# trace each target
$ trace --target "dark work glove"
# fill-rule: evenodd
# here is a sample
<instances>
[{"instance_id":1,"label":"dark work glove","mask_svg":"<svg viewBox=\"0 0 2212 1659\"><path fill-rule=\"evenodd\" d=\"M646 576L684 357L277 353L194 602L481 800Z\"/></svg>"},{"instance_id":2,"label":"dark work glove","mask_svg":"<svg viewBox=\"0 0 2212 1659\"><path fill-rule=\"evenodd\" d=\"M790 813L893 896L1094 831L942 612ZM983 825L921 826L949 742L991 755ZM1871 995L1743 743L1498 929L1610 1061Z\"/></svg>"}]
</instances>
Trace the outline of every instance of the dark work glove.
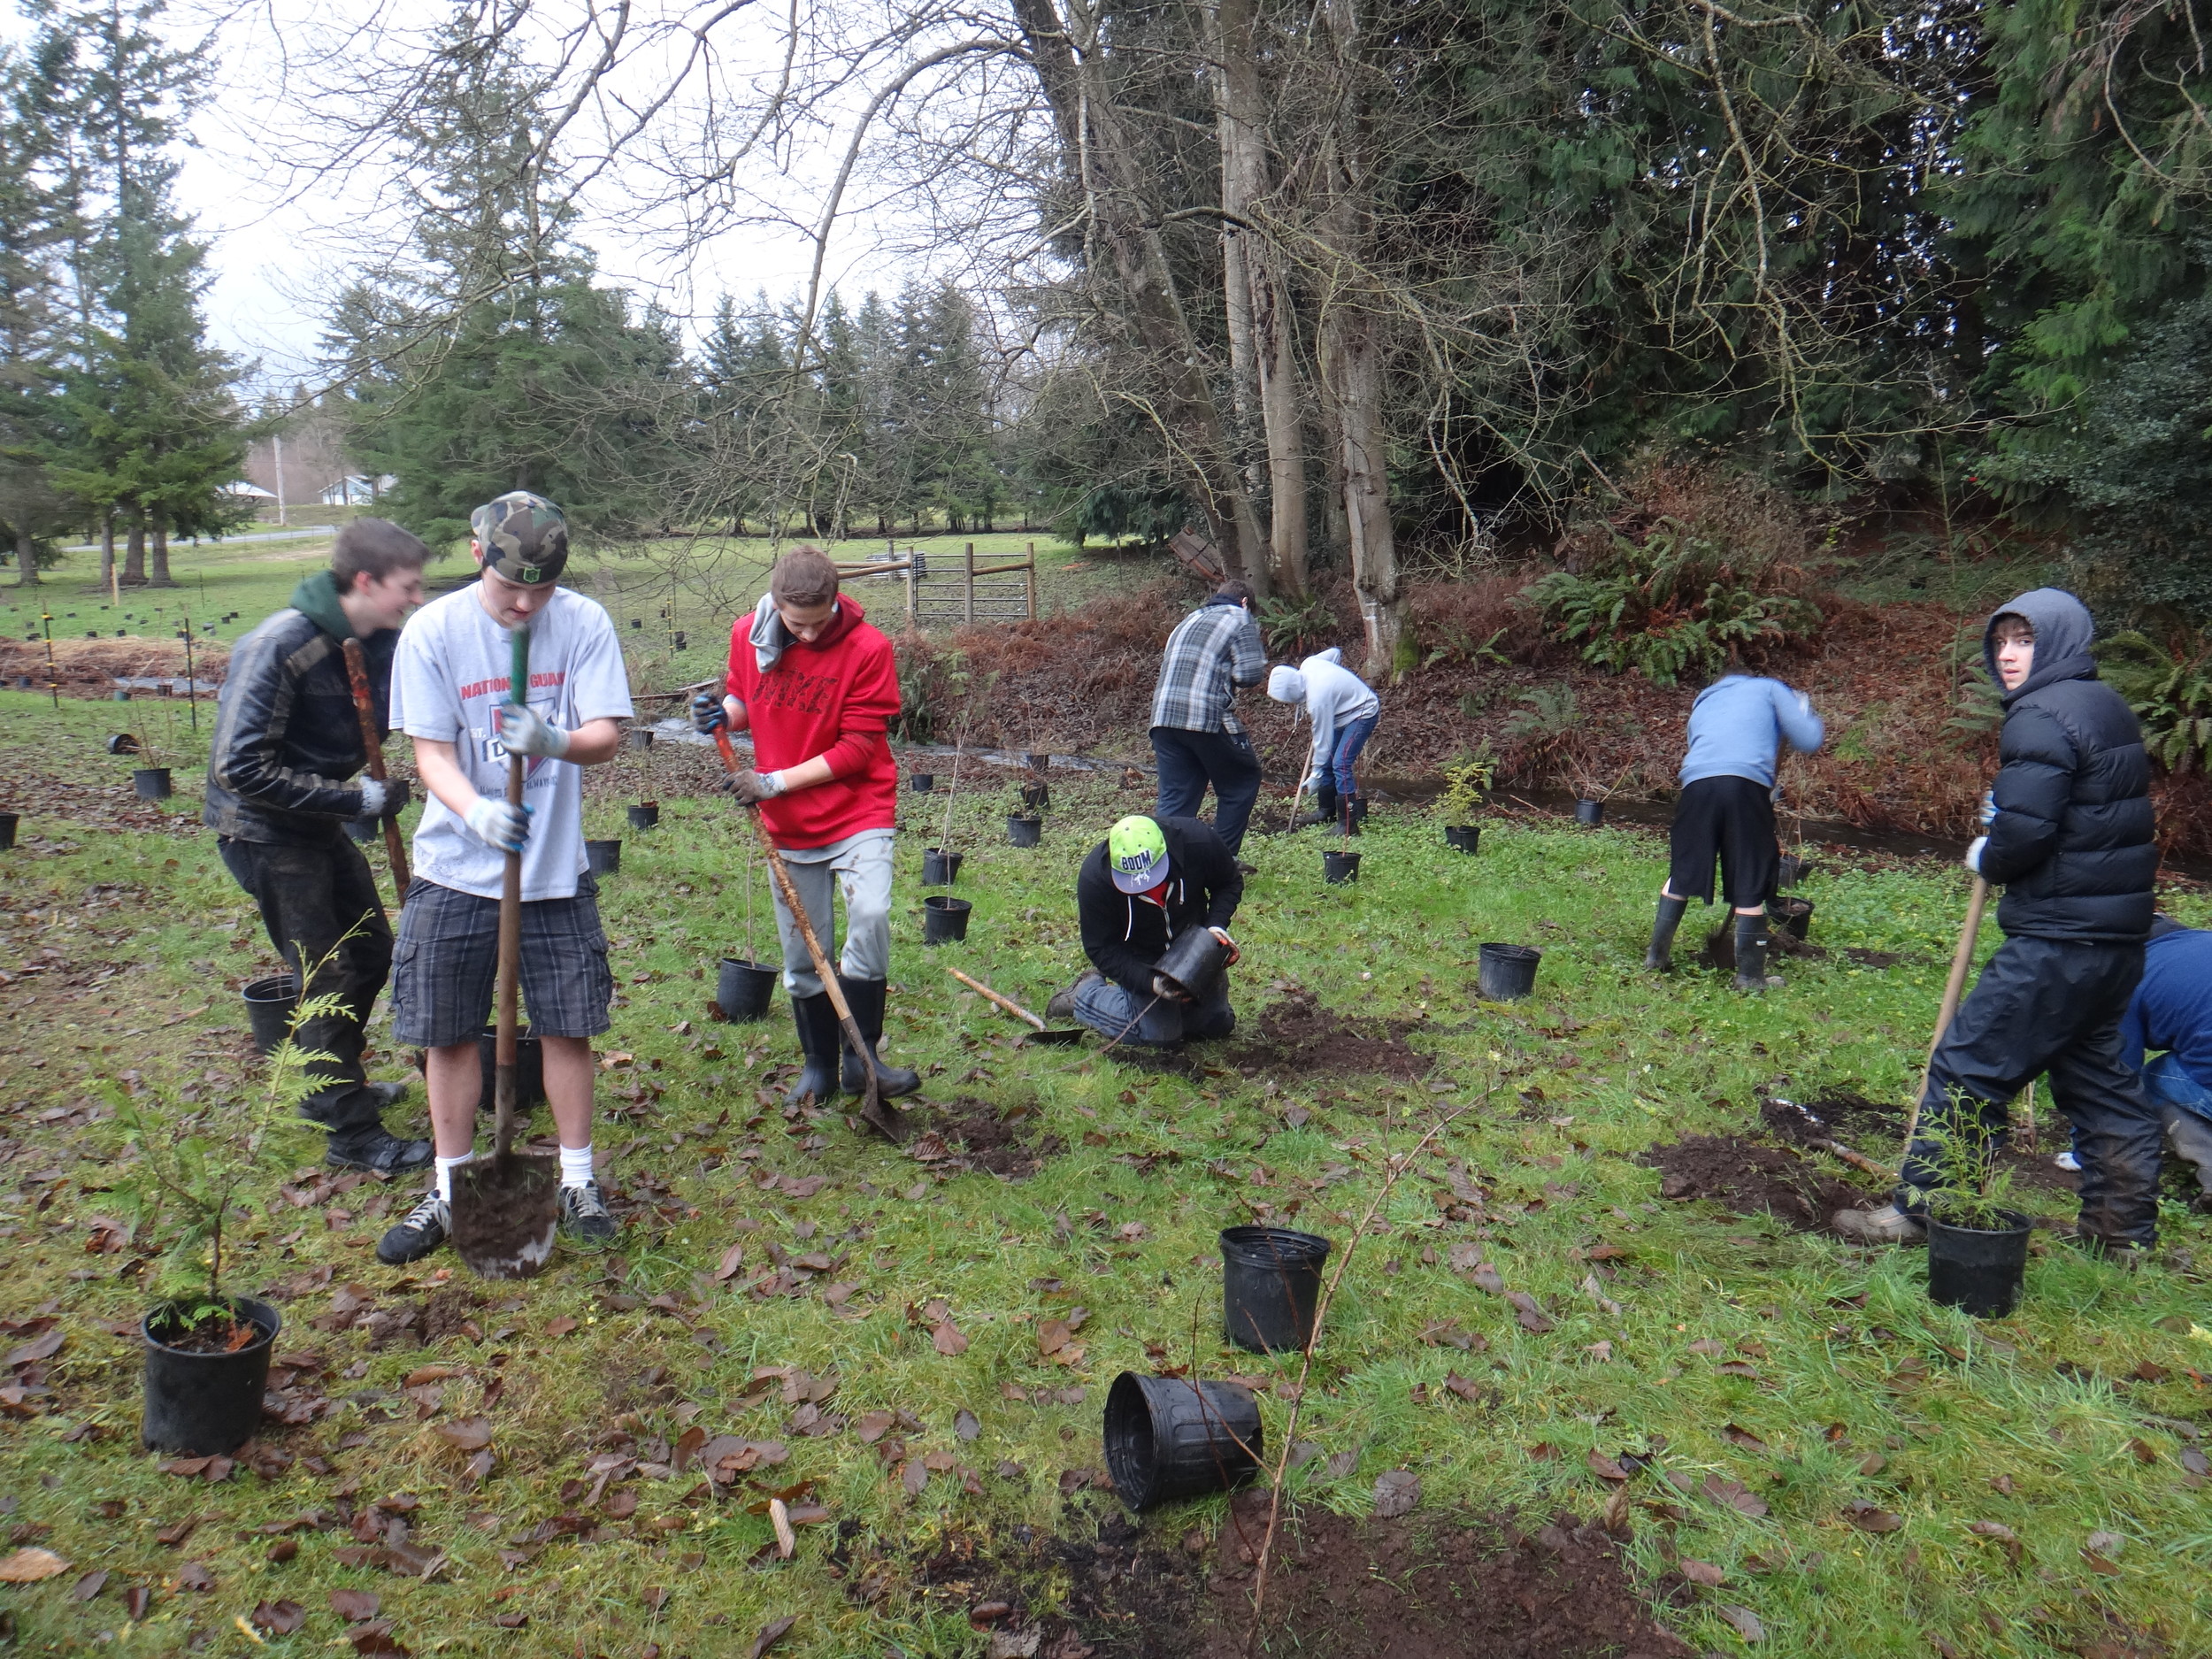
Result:
<instances>
[{"instance_id":1,"label":"dark work glove","mask_svg":"<svg viewBox=\"0 0 2212 1659\"><path fill-rule=\"evenodd\" d=\"M727 714L721 699L703 691L694 698L690 705L690 712L694 731L703 735L710 735L727 726Z\"/></svg>"},{"instance_id":2,"label":"dark work glove","mask_svg":"<svg viewBox=\"0 0 2212 1659\"><path fill-rule=\"evenodd\" d=\"M746 804L757 804L784 793L779 774L772 772L764 774L753 769L726 775L720 785L721 788Z\"/></svg>"}]
</instances>

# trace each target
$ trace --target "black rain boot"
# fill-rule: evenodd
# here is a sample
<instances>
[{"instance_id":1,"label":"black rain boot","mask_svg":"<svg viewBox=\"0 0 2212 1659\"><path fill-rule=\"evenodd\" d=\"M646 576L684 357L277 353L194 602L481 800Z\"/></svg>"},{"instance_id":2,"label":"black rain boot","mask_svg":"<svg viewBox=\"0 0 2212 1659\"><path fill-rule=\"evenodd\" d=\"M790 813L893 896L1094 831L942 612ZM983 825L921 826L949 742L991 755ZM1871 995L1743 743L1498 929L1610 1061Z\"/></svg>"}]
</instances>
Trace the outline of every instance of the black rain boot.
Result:
<instances>
[{"instance_id":1,"label":"black rain boot","mask_svg":"<svg viewBox=\"0 0 2212 1659\"><path fill-rule=\"evenodd\" d=\"M1647 970L1662 972L1671 970L1671 946L1679 925L1685 916L1688 901L1663 894L1659 900L1645 964Z\"/></svg>"},{"instance_id":2,"label":"black rain boot","mask_svg":"<svg viewBox=\"0 0 2212 1659\"><path fill-rule=\"evenodd\" d=\"M793 996L790 1001L805 1066L784 1098L786 1107L802 1103L810 1096L818 1106L832 1104L838 1091L837 1057L840 1047L839 1023L826 992L809 996Z\"/></svg>"},{"instance_id":3,"label":"black rain boot","mask_svg":"<svg viewBox=\"0 0 2212 1659\"><path fill-rule=\"evenodd\" d=\"M1317 788L1314 795L1315 815L1310 820L1302 820L1317 826L1330 826L1334 824L1338 816L1338 795L1333 785Z\"/></svg>"},{"instance_id":4,"label":"black rain boot","mask_svg":"<svg viewBox=\"0 0 2212 1659\"><path fill-rule=\"evenodd\" d=\"M1735 916L1734 941L1736 965L1735 989L1750 994L1763 994L1767 987L1765 968L1769 940L1766 918L1763 913Z\"/></svg>"},{"instance_id":5,"label":"black rain boot","mask_svg":"<svg viewBox=\"0 0 2212 1659\"><path fill-rule=\"evenodd\" d=\"M887 1065L880 1058L879 1047L883 1031L887 987L887 981L848 979L840 974L839 982L859 1031L876 1057L876 1070L883 1098L895 1098L915 1093L921 1080L915 1071ZM867 1079L864 1061L841 1041L842 1082L846 1093L857 1096L865 1094Z\"/></svg>"}]
</instances>

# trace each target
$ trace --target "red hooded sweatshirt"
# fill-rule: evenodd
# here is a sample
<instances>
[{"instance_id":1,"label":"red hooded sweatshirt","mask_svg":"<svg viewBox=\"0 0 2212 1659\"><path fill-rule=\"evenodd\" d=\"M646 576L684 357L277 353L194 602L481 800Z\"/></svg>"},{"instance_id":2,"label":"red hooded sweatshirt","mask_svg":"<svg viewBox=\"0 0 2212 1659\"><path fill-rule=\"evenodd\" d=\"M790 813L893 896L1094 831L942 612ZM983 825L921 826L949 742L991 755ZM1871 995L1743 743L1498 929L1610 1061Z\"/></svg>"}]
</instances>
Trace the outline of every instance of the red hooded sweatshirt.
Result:
<instances>
[{"instance_id":1,"label":"red hooded sweatshirt","mask_svg":"<svg viewBox=\"0 0 2212 1659\"><path fill-rule=\"evenodd\" d=\"M726 687L748 710L757 771L780 771L821 756L831 766L831 780L763 803L764 822L779 846L801 850L826 846L867 830L895 827L897 767L887 740L887 727L901 708L893 645L849 595L840 595L838 613L823 636L812 643L793 641L764 675L749 637L753 613L741 614L733 629Z\"/></svg>"}]
</instances>

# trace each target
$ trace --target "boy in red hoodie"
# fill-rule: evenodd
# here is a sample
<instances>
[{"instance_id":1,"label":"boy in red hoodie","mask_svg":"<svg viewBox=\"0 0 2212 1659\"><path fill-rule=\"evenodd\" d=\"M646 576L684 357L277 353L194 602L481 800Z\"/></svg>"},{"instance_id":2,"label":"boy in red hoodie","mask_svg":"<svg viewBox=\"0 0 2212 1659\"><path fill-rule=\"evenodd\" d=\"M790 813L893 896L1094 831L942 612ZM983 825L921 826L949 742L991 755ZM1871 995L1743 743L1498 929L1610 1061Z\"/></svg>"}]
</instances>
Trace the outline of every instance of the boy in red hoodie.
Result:
<instances>
[{"instance_id":1,"label":"boy in red hoodie","mask_svg":"<svg viewBox=\"0 0 2212 1659\"><path fill-rule=\"evenodd\" d=\"M851 600L841 597L835 565L810 545L785 554L771 570L769 594L733 628L725 697L702 694L691 706L695 730L750 732L755 769L737 774L727 786L743 803L757 803L818 940L830 938L833 878L843 895L847 926L838 979L856 1022L872 1050L880 1045L886 1007L897 772L887 733L901 706L893 647ZM841 1087L854 1095L865 1092L866 1075L862 1057L843 1048L840 1024L780 891L774 895L785 972L805 1066L786 1101L831 1101ZM878 1065L884 1095L904 1095L920 1087L915 1071Z\"/></svg>"}]
</instances>

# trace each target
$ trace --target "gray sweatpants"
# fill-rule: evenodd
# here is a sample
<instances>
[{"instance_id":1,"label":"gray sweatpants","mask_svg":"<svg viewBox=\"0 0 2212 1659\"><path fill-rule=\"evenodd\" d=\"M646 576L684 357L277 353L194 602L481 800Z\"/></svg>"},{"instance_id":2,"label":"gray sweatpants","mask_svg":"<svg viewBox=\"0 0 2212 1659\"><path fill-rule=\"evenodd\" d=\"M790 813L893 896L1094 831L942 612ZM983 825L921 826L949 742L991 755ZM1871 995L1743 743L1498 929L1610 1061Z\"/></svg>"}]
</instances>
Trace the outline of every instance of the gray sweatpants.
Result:
<instances>
[{"instance_id":1,"label":"gray sweatpants","mask_svg":"<svg viewBox=\"0 0 2212 1659\"><path fill-rule=\"evenodd\" d=\"M838 972L846 979L879 980L888 979L889 922L893 872L893 831L877 828L818 849L781 851L793 887L826 953L830 949L833 880L844 902L846 929ZM772 881L779 933L783 949L785 987L793 996L814 996L823 991L804 941L779 890Z\"/></svg>"}]
</instances>

